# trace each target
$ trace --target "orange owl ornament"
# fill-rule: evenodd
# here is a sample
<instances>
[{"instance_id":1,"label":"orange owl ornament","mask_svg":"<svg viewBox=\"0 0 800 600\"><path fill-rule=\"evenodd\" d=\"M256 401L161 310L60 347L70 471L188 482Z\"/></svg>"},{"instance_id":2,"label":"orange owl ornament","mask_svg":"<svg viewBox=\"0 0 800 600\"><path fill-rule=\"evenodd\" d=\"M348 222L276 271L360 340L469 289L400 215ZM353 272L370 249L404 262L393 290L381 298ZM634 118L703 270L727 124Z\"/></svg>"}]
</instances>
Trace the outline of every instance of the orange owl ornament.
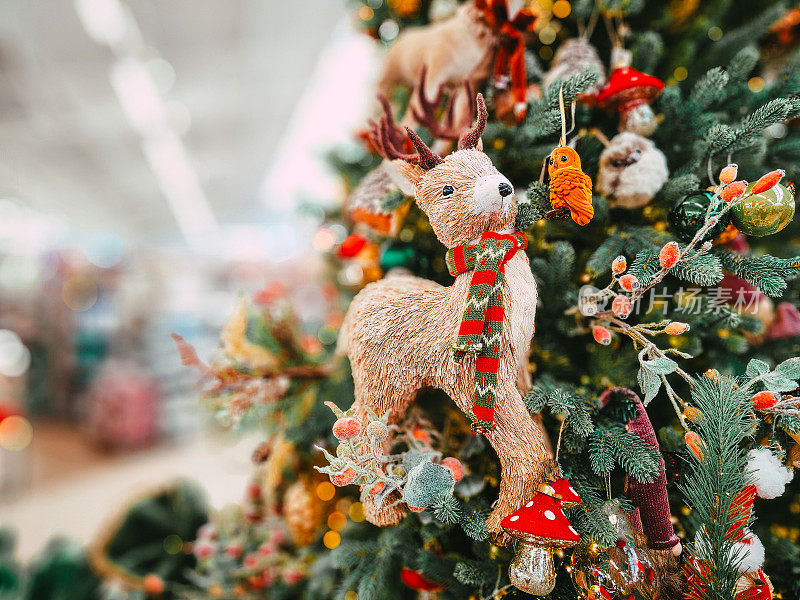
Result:
<instances>
[{"instance_id":1,"label":"orange owl ornament","mask_svg":"<svg viewBox=\"0 0 800 600\"><path fill-rule=\"evenodd\" d=\"M547 160L548 166L551 205L553 210L548 215L559 216L568 212L574 222L582 226L590 222L594 214L594 209L592 203L592 182L590 177L582 172L580 158L575 150L567 146L560 146L554 150Z\"/></svg>"},{"instance_id":2,"label":"orange owl ornament","mask_svg":"<svg viewBox=\"0 0 800 600\"><path fill-rule=\"evenodd\" d=\"M562 133L559 145L546 160L549 177L550 199L552 210L546 215L547 219L570 216L574 222L582 226L588 224L594 216L594 210L592 203L592 179L582 171L580 157L574 149L566 145L567 131L563 95L563 88L559 93L559 102L561 115ZM574 129L575 115L575 105L573 102L571 112Z\"/></svg>"}]
</instances>

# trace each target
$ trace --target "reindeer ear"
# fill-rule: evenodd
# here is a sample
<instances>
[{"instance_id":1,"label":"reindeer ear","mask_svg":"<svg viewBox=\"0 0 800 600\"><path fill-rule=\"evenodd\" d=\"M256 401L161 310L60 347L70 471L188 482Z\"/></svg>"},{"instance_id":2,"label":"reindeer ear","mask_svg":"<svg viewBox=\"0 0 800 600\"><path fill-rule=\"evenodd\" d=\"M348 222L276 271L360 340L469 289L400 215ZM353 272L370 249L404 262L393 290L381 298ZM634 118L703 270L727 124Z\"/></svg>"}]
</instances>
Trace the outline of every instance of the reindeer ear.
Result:
<instances>
[{"instance_id":1,"label":"reindeer ear","mask_svg":"<svg viewBox=\"0 0 800 600\"><path fill-rule=\"evenodd\" d=\"M391 180L400 188L403 193L409 196L415 196L416 191L416 187L425 173L424 169L417 165L413 164L401 159L396 159L391 161L387 161L387 171Z\"/></svg>"}]
</instances>

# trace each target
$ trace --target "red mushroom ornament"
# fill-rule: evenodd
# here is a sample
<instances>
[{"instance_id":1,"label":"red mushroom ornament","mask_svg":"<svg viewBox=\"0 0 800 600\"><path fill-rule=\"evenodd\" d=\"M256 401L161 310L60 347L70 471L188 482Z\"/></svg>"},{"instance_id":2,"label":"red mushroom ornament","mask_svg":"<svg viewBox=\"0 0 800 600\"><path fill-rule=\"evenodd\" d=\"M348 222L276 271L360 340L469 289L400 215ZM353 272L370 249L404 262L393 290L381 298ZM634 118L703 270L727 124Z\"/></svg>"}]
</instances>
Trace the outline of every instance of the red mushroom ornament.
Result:
<instances>
[{"instance_id":1,"label":"red mushroom ornament","mask_svg":"<svg viewBox=\"0 0 800 600\"><path fill-rule=\"evenodd\" d=\"M507 533L518 540L515 557L509 567L509 575L511 583L522 591L530 594L542 596L549 594L554 588L556 577L552 553L554 549L572 547L580 541L580 537L565 516L559 500L552 496L538 491L524 506L504 519L501 524Z\"/></svg>"},{"instance_id":2,"label":"red mushroom ornament","mask_svg":"<svg viewBox=\"0 0 800 600\"><path fill-rule=\"evenodd\" d=\"M619 130L632 132L644 136L651 134L657 126L656 118L649 104L660 94L664 87L664 83L656 77L645 74L627 66L615 69L611 74L607 84L597 95L597 102L609 110L617 109L620 114Z\"/></svg>"},{"instance_id":3,"label":"red mushroom ornament","mask_svg":"<svg viewBox=\"0 0 800 600\"><path fill-rule=\"evenodd\" d=\"M581 504L581 499L577 492L572 487L569 481L565 478L561 477L550 483L549 484L553 491L556 499L559 499L563 508L571 508Z\"/></svg>"}]
</instances>

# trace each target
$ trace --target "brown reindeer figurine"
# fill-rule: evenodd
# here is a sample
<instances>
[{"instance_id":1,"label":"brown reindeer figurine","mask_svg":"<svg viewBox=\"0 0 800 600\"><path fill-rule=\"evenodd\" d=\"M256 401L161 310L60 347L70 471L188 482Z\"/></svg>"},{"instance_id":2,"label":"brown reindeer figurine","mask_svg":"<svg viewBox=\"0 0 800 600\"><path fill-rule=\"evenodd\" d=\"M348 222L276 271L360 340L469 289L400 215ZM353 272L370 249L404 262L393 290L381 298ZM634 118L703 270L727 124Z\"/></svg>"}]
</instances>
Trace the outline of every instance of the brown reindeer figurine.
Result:
<instances>
[{"instance_id":1,"label":"brown reindeer figurine","mask_svg":"<svg viewBox=\"0 0 800 600\"><path fill-rule=\"evenodd\" d=\"M458 150L441 159L412 130L406 129L417 154L405 154L398 148L403 136L392 125L389 114L373 127L373 143L413 186L417 204L425 212L438 239L448 248L448 263L456 279L449 288L409 275L393 275L365 287L354 299L345 318L339 338L339 348L349 356L354 377L356 414L365 419L370 410L377 415L390 411L390 423L399 420L420 389L428 387L443 389L472 420L474 431L485 433L500 459L502 470L498 500L487 522L490 531L500 532L500 521L528 500L553 466L545 431L526 409L517 381L521 366L526 363L533 332L538 290L525 251L525 236L513 230L517 209L512 185L478 147L487 116L483 96L477 94L478 123L460 137ZM377 510L369 496L365 500L366 517L377 526L397 525L405 513L398 505Z\"/></svg>"}]
</instances>

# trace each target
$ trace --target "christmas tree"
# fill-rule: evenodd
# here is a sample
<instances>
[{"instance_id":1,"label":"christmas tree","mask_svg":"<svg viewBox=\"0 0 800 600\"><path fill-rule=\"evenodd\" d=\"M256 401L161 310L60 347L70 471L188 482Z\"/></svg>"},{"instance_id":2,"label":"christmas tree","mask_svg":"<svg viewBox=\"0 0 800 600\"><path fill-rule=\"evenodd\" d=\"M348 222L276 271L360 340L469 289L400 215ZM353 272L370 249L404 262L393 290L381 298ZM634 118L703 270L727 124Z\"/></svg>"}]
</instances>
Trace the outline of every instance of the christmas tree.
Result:
<instances>
[{"instance_id":1,"label":"christmas tree","mask_svg":"<svg viewBox=\"0 0 800 600\"><path fill-rule=\"evenodd\" d=\"M796 307L800 261L794 194L800 156L800 53L794 51L798 11L775 2L603 0L517 2L513 0L362 0L353 7L362 27L387 49L374 115L355 141L330 155L348 188L347 198L319 232L330 252L330 313L313 338L303 334L279 286L242 301L223 332L220 355L208 365L177 335L182 360L203 373L203 401L227 427L259 427L265 435L243 503L211 515L190 544L184 533L176 553L196 558L190 573L161 569L157 558L126 565L130 585L147 594L200 598L477 599L538 595L556 598L800 598L800 502L791 470L800 464L800 315ZM116 558L100 549L93 562L119 563L124 544L145 549L147 542L118 533Z\"/></svg>"}]
</instances>

